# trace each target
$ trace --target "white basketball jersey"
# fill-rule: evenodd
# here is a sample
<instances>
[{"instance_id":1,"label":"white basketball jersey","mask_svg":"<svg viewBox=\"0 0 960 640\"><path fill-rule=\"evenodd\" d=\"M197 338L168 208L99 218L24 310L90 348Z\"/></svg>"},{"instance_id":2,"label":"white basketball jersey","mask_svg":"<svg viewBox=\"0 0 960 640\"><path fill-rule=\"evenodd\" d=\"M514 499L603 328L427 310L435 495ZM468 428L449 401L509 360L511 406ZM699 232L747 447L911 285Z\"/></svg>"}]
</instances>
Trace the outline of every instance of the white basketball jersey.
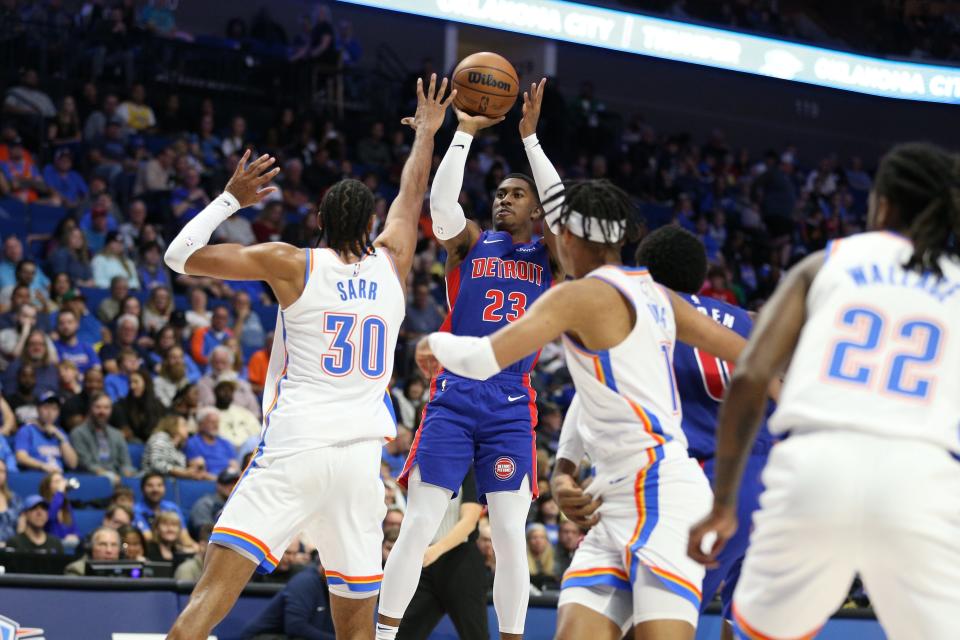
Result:
<instances>
[{"instance_id":1,"label":"white basketball jersey","mask_svg":"<svg viewBox=\"0 0 960 640\"><path fill-rule=\"evenodd\" d=\"M634 269L609 265L593 270L587 277L600 279L617 288L625 298L633 303L636 311L636 322L630 334L617 346L603 351L588 350L566 335L563 340L568 368L573 379L581 406L579 432L585 451L596 464L613 461L676 440L686 449L686 440L681 428L681 411L677 396L672 364L676 331L674 314L670 300L645 269Z\"/></svg>"},{"instance_id":2,"label":"white basketball jersey","mask_svg":"<svg viewBox=\"0 0 960 640\"><path fill-rule=\"evenodd\" d=\"M382 247L358 262L347 264L331 249L308 249L304 291L300 298L280 312L264 395L263 447L269 451L287 450L296 451L363 439L395 437L396 423L387 389L391 377L398 334L405 312L404 294L391 258Z\"/></svg>"},{"instance_id":3,"label":"white basketball jersey","mask_svg":"<svg viewBox=\"0 0 960 640\"><path fill-rule=\"evenodd\" d=\"M960 337L956 334L960 315L960 265L941 258L942 279L902 269L914 250L911 241L890 232L873 232L833 241L828 247L826 261L812 283L806 302L806 321L788 371L777 410L770 422L771 432L835 429L860 430L890 436L930 441L960 454Z\"/></svg>"}]
</instances>

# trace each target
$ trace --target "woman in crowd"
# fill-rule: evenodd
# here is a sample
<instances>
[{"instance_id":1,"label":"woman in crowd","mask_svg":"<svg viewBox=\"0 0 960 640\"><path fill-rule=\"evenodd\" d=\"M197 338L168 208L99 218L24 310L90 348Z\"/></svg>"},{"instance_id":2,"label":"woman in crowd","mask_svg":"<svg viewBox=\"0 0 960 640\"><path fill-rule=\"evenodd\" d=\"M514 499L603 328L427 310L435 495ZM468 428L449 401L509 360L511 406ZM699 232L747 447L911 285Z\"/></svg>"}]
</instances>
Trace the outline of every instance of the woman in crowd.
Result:
<instances>
[{"instance_id":1,"label":"woman in crowd","mask_svg":"<svg viewBox=\"0 0 960 640\"><path fill-rule=\"evenodd\" d=\"M50 122L48 130L48 138L53 146L75 145L81 142L81 125L74 97L67 94L62 100L60 108L52 122Z\"/></svg>"},{"instance_id":2,"label":"woman in crowd","mask_svg":"<svg viewBox=\"0 0 960 640\"><path fill-rule=\"evenodd\" d=\"M122 430L127 441L140 442L146 441L166 411L154 394L152 378L141 370L129 374L129 391L127 395L114 405L113 425Z\"/></svg>"},{"instance_id":3,"label":"woman in crowd","mask_svg":"<svg viewBox=\"0 0 960 640\"><path fill-rule=\"evenodd\" d=\"M425 384L422 378L417 374L413 374L407 379L402 394L394 389L393 395L397 402L399 408L398 417L398 422L411 429L415 428L417 424L417 419L422 406Z\"/></svg>"},{"instance_id":4,"label":"woman in crowd","mask_svg":"<svg viewBox=\"0 0 960 640\"><path fill-rule=\"evenodd\" d=\"M80 539L72 508L66 496L67 487L67 480L61 472L53 472L46 475L41 481L39 488L40 495L48 504L49 519L45 528L47 532L60 538L66 547L78 545Z\"/></svg>"},{"instance_id":5,"label":"woman in crowd","mask_svg":"<svg viewBox=\"0 0 960 640\"><path fill-rule=\"evenodd\" d=\"M52 254L50 258L51 270L55 273L66 273L77 286L86 287L96 286L94 280L90 254L84 234L77 226L64 226L63 236L61 238L60 245ZM109 284L108 278L107 283L107 288Z\"/></svg>"},{"instance_id":6,"label":"woman in crowd","mask_svg":"<svg viewBox=\"0 0 960 640\"><path fill-rule=\"evenodd\" d=\"M69 292L74 290L73 283L68 273L60 272L54 275L49 288L49 297L50 305L53 311L58 311L62 305L64 295Z\"/></svg>"},{"instance_id":7,"label":"woman in crowd","mask_svg":"<svg viewBox=\"0 0 960 640\"><path fill-rule=\"evenodd\" d=\"M159 286L152 289L150 293L143 312L142 321L142 326L145 332L150 333L154 333L169 324L170 317L174 309L173 296L170 290L164 287Z\"/></svg>"},{"instance_id":8,"label":"woman in crowd","mask_svg":"<svg viewBox=\"0 0 960 640\"><path fill-rule=\"evenodd\" d=\"M131 526L126 526L119 529L121 541L121 557L128 560L141 561L146 561L146 541L141 531L135 527Z\"/></svg>"},{"instance_id":9,"label":"woman in crowd","mask_svg":"<svg viewBox=\"0 0 960 640\"><path fill-rule=\"evenodd\" d=\"M210 326L212 313L208 308L208 296L202 288L196 287L189 290L189 301L190 309L186 312L185 317L187 324L186 333L183 338L187 340L194 330Z\"/></svg>"},{"instance_id":10,"label":"woman in crowd","mask_svg":"<svg viewBox=\"0 0 960 640\"><path fill-rule=\"evenodd\" d=\"M145 446L142 465L145 472L156 472L178 478L199 479L204 475L201 469L189 467L183 449L189 436L187 423L185 419L176 415L167 415L160 419L157 423Z\"/></svg>"},{"instance_id":11,"label":"woman in crowd","mask_svg":"<svg viewBox=\"0 0 960 640\"><path fill-rule=\"evenodd\" d=\"M535 586L541 589L545 587L556 587L560 585L554 573L555 563L553 547L548 540L546 528L541 523L534 523L527 526L527 553L531 582Z\"/></svg>"},{"instance_id":12,"label":"woman in crowd","mask_svg":"<svg viewBox=\"0 0 960 640\"><path fill-rule=\"evenodd\" d=\"M0 458L0 547L7 540L13 537L17 532L18 519L22 506L22 502L19 496L11 491L8 485L8 468L6 462Z\"/></svg>"},{"instance_id":13,"label":"woman in crowd","mask_svg":"<svg viewBox=\"0 0 960 640\"><path fill-rule=\"evenodd\" d=\"M81 393L83 389L80 382L81 376L76 364L70 360L63 360L57 364L58 380L58 388L56 393L61 403L61 405L71 398Z\"/></svg>"},{"instance_id":14,"label":"woman in crowd","mask_svg":"<svg viewBox=\"0 0 960 640\"><path fill-rule=\"evenodd\" d=\"M112 231L107 234L102 250L93 259L91 264L94 282L94 286L104 289L109 289L111 280L118 275L127 278L130 289L139 289L140 285L135 265L125 254L122 240L118 232Z\"/></svg>"},{"instance_id":15,"label":"woman in crowd","mask_svg":"<svg viewBox=\"0 0 960 640\"><path fill-rule=\"evenodd\" d=\"M188 554L196 552L196 546L187 547L178 543L181 537L182 524L180 518L174 511L161 511L155 519L152 530L153 534L151 541L147 543L145 554L147 560L171 562L177 564L178 556L182 558L184 554Z\"/></svg>"}]
</instances>

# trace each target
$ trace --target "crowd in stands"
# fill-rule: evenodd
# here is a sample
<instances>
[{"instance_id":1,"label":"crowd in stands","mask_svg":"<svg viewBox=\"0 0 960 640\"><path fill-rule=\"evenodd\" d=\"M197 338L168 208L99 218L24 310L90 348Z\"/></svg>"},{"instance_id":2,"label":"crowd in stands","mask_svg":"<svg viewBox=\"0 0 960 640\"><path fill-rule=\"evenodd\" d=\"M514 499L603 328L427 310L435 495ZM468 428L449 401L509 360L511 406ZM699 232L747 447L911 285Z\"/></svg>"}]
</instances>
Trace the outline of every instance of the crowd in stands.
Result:
<instances>
[{"instance_id":1,"label":"crowd in stands","mask_svg":"<svg viewBox=\"0 0 960 640\"><path fill-rule=\"evenodd\" d=\"M66 572L84 575L88 562L124 558L173 563L179 577L197 577L211 526L258 443L264 385L276 314L271 292L259 282L224 282L172 273L161 260L167 239L220 192L244 148L276 154L282 167L275 194L260 208L240 211L218 229L215 240L245 244L277 240L314 247L318 233L317 206L327 188L345 176L360 179L373 191L381 223L393 196L412 136L392 113L371 113L344 119L286 105L264 118L227 99L156 90L120 75L103 78L102 69L135 53L117 40L97 66L73 82L58 81L53 61L46 76L25 68L0 105L0 211L6 211L0 260L0 546L21 552L78 554ZM789 266L803 256L864 227L872 158L805 158L799 146L759 151L716 131L706 140L663 130L636 114L617 127L588 82L574 95L563 95L548 82L541 123L543 145L565 178L607 178L634 195L648 227L678 223L701 238L712 264L702 293L752 308L762 305ZM405 511L403 492L394 481L410 448L429 386L412 363L412 348L422 336L439 328L446 314L442 248L434 239L425 209L392 387L399 436L384 448L382 474L387 487L384 556L388 555ZM548 483L564 413L574 393L560 346L544 348L535 376L540 418L537 437L540 498L532 505L527 536L532 582L539 588L555 588L583 533L561 517ZM489 228L492 190L506 173L524 169L514 115L472 146L460 199L465 213ZM131 15L128 2L91 4L90 12L67 16L71 25L87 20L93 32L116 36L128 21L163 19ZM331 36L328 15L303 43L301 56L323 55L320 44L357 58L360 46ZM295 540L270 580L285 580L310 561L308 541ZM98 502L79 500L73 478L83 487L104 478L108 488ZM497 565L484 519L478 541L491 577ZM13 492L9 486L28 471L43 475L28 492ZM438 138L436 166L450 133L449 127ZM103 521L79 517L93 505ZM635 243L624 248L625 261L632 262Z\"/></svg>"}]
</instances>

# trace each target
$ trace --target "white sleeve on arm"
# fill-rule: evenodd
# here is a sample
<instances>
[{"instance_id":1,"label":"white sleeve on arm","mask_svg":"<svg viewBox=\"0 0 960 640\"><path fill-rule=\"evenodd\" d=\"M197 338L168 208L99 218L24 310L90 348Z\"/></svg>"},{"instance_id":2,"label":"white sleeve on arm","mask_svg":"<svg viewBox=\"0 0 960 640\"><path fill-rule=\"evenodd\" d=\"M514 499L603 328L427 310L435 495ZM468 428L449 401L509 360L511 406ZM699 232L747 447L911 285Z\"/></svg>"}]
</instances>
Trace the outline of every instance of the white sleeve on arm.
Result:
<instances>
[{"instance_id":1,"label":"white sleeve on arm","mask_svg":"<svg viewBox=\"0 0 960 640\"><path fill-rule=\"evenodd\" d=\"M171 242L164 256L166 264L177 273L186 274L185 265L188 259L195 251L208 244L215 229L234 213L240 209L240 204L233 195L225 191L215 199L196 216L183 227L179 233Z\"/></svg>"},{"instance_id":2,"label":"white sleeve on arm","mask_svg":"<svg viewBox=\"0 0 960 640\"><path fill-rule=\"evenodd\" d=\"M478 380L485 380L500 372L501 368L497 362L489 337L459 336L444 332L436 332L428 336L428 342L434 355L442 367L457 375Z\"/></svg>"},{"instance_id":3,"label":"white sleeve on arm","mask_svg":"<svg viewBox=\"0 0 960 640\"><path fill-rule=\"evenodd\" d=\"M463 184L464 168L473 137L465 132L457 131L435 174L430 195L430 206L434 235L440 240L449 240L461 233L466 226L465 215L458 201Z\"/></svg>"},{"instance_id":4,"label":"white sleeve on arm","mask_svg":"<svg viewBox=\"0 0 960 640\"><path fill-rule=\"evenodd\" d=\"M546 155L535 133L523 139L523 143L538 191L541 202L547 200L550 196L563 191L563 186L559 174ZM554 234L559 234L561 230L558 223L560 207L563 201L562 197L551 204L550 211L545 211L545 220Z\"/></svg>"},{"instance_id":5,"label":"white sleeve on arm","mask_svg":"<svg viewBox=\"0 0 960 640\"><path fill-rule=\"evenodd\" d=\"M567 411L562 427L556 457L565 459L579 465L585 454L585 449L579 434L578 427L582 418L581 407L579 396L575 395Z\"/></svg>"}]
</instances>

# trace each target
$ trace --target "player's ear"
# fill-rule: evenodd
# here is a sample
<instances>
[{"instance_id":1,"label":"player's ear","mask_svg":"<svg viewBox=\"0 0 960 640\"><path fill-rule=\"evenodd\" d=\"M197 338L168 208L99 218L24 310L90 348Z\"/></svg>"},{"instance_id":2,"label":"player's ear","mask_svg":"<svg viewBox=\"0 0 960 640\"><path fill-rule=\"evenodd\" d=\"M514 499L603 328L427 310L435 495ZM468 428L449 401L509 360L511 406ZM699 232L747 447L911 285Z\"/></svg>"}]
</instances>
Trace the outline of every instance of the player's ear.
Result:
<instances>
[{"instance_id":1,"label":"player's ear","mask_svg":"<svg viewBox=\"0 0 960 640\"><path fill-rule=\"evenodd\" d=\"M534 209L531 214L531 218L534 220L538 220L542 218L544 214L543 206L539 203Z\"/></svg>"}]
</instances>

